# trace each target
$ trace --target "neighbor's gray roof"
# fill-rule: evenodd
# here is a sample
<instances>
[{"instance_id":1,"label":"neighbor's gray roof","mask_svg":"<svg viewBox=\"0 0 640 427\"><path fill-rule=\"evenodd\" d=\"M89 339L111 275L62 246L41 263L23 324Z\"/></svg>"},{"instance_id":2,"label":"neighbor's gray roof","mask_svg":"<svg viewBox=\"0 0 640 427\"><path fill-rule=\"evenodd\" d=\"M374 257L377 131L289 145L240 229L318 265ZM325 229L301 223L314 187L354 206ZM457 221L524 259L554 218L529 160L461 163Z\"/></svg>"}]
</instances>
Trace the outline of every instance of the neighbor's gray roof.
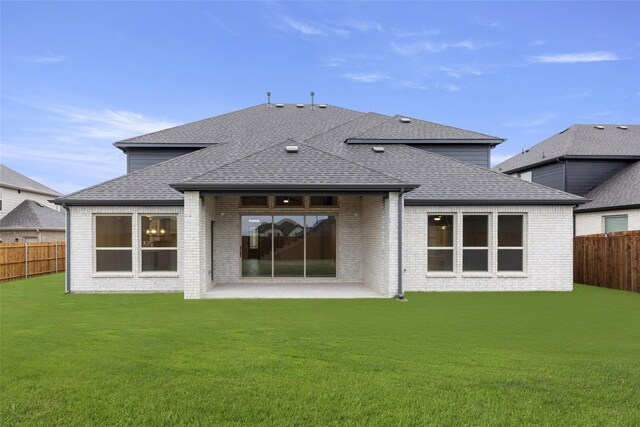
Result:
<instances>
[{"instance_id":1,"label":"neighbor's gray roof","mask_svg":"<svg viewBox=\"0 0 640 427\"><path fill-rule=\"evenodd\" d=\"M640 207L640 160L627 167L589 192L585 197L591 201L581 206L575 211L606 210L627 207Z\"/></svg>"},{"instance_id":2,"label":"neighbor's gray roof","mask_svg":"<svg viewBox=\"0 0 640 427\"><path fill-rule=\"evenodd\" d=\"M303 183L339 181L357 183L389 180L387 184L402 185L420 184L419 188L407 193L407 201L418 203L554 203L575 204L583 202L582 198L535 184L530 183L460 161L403 145L385 145L385 153L374 153L369 145L343 143L351 137L365 134L368 130L388 122L389 116L373 113L366 113L309 137L304 130L300 135L293 133L274 141L272 132L258 132L245 136L241 141L227 141L194 152L120 177L58 199L62 203L91 204L130 204L151 203L182 204L183 195L168 184L198 183L213 186L222 186L229 182L237 184L262 178L268 183L281 185ZM300 146L299 160L293 171L288 168L283 146L295 142ZM261 106L265 114L277 114L288 109L301 112L306 110L287 105L283 110ZM420 123L401 124L411 132L413 125L420 127ZM291 118L297 120L306 117L292 112ZM268 161L261 162L260 152L267 154ZM316 112L307 109L305 114L312 117ZM295 129L295 124L288 124L285 129ZM319 159L313 165L310 159ZM294 139L285 143L286 138ZM336 107L329 106L326 111Z\"/></svg>"},{"instance_id":3,"label":"neighbor's gray roof","mask_svg":"<svg viewBox=\"0 0 640 427\"><path fill-rule=\"evenodd\" d=\"M25 200L17 206L0 220L0 229L5 230L29 230L33 229L48 230L65 230L65 214L52 209L32 200Z\"/></svg>"},{"instance_id":4,"label":"neighbor's gray roof","mask_svg":"<svg viewBox=\"0 0 640 427\"><path fill-rule=\"evenodd\" d=\"M0 164L0 185L3 186L28 191L53 196L60 196L60 193L40 183L17 172L5 166Z\"/></svg>"},{"instance_id":5,"label":"neighbor's gray roof","mask_svg":"<svg viewBox=\"0 0 640 427\"><path fill-rule=\"evenodd\" d=\"M537 144L524 152L513 157L497 165L492 169L507 173L537 164L549 162L561 157L581 156L600 157L618 156L623 157L640 157L640 125L625 125L607 124L603 125L583 124L577 124ZM603 129L595 128L600 125Z\"/></svg>"}]
</instances>

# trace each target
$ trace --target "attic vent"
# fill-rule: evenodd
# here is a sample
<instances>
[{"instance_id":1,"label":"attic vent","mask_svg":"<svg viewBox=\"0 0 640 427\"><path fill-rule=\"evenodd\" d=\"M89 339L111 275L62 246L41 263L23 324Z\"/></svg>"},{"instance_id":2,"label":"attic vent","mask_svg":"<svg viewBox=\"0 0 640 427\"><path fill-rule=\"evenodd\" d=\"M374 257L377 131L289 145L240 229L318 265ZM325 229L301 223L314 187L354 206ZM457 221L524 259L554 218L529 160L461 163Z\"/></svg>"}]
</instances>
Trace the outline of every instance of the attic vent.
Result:
<instances>
[{"instance_id":1,"label":"attic vent","mask_svg":"<svg viewBox=\"0 0 640 427\"><path fill-rule=\"evenodd\" d=\"M304 104L296 104L296 107L299 108L303 108L304 106Z\"/></svg>"},{"instance_id":2,"label":"attic vent","mask_svg":"<svg viewBox=\"0 0 640 427\"><path fill-rule=\"evenodd\" d=\"M604 126L601 125L597 125L593 127L600 130L602 130L604 129Z\"/></svg>"},{"instance_id":3,"label":"attic vent","mask_svg":"<svg viewBox=\"0 0 640 427\"><path fill-rule=\"evenodd\" d=\"M626 130L629 128L627 126L621 125L617 127L619 128L617 129Z\"/></svg>"},{"instance_id":4,"label":"attic vent","mask_svg":"<svg viewBox=\"0 0 640 427\"><path fill-rule=\"evenodd\" d=\"M43 207L44 209L44 205L38 202L35 202L37 206L38 204L39 207Z\"/></svg>"},{"instance_id":5,"label":"attic vent","mask_svg":"<svg viewBox=\"0 0 640 427\"><path fill-rule=\"evenodd\" d=\"M411 119L406 117L403 117L399 118L399 120L401 123L410 123L411 121Z\"/></svg>"},{"instance_id":6,"label":"attic vent","mask_svg":"<svg viewBox=\"0 0 640 427\"><path fill-rule=\"evenodd\" d=\"M284 106L284 104L279 103L274 105L278 108L283 108Z\"/></svg>"},{"instance_id":7,"label":"attic vent","mask_svg":"<svg viewBox=\"0 0 640 427\"><path fill-rule=\"evenodd\" d=\"M299 151L299 147L296 145L289 145L285 147L286 152L289 153L296 153Z\"/></svg>"},{"instance_id":8,"label":"attic vent","mask_svg":"<svg viewBox=\"0 0 640 427\"><path fill-rule=\"evenodd\" d=\"M381 146L373 146L372 149L375 153L383 153L385 150L385 148Z\"/></svg>"},{"instance_id":9,"label":"attic vent","mask_svg":"<svg viewBox=\"0 0 640 427\"><path fill-rule=\"evenodd\" d=\"M325 104L319 104L318 107L324 109L328 108L327 107L327 105Z\"/></svg>"}]
</instances>

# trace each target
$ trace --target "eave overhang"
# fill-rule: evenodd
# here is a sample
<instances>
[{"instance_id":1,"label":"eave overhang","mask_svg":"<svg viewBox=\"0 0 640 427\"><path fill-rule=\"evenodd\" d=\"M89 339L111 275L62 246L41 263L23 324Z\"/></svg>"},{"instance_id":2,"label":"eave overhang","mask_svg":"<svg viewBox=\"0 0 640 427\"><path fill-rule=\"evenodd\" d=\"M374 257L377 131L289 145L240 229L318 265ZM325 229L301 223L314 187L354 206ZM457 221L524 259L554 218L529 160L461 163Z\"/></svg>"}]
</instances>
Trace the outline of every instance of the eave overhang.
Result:
<instances>
[{"instance_id":1,"label":"eave overhang","mask_svg":"<svg viewBox=\"0 0 640 427\"><path fill-rule=\"evenodd\" d=\"M197 191L216 194L297 194L309 194L313 193L330 194L340 193L343 194L360 194L383 193L403 191L407 192L419 187L419 184L399 183L390 184L386 183L382 184L342 184L338 183L326 184L292 184L264 183L223 184L197 183L178 183L169 185L179 191Z\"/></svg>"},{"instance_id":2,"label":"eave overhang","mask_svg":"<svg viewBox=\"0 0 640 427\"><path fill-rule=\"evenodd\" d=\"M48 200L52 203L64 206L183 206L183 199L165 200L131 200L115 199L111 200L103 199L73 199L57 198L59 199Z\"/></svg>"},{"instance_id":3,"label":"eave overhang","mask_svg":"<svg viewBox=\"0 0 640 427\"><path fill-rule=\"evenodd\" d=\"M576 208L575 213L603 212L604 211L614 211L632 209L640 209L640 204L627 204L629 205L609 206L589 208Z\"/></svg>"},{"instance_id":4,"label":"eave overhang","mask_svg":"<svg viewBox=\"0 0 640 427\"><path fill-rule=\"evenodd\" d=\"M424 206L434 206L453 205L457 206L464 205L471 205L475 206L480 205L579 205L591 201L583 198L575 200L566 200L558 199L554 200L534 199L411 199L405 198L405 205Z\"/></svg>"},{"instance_id":5,"label":"eave overhang","mask_svg":"<svg viewBox=\"0 0 640 427\"><path fill-rule=\"evenodd\" d=\"M522 166L506 170L493 169L496 171L507 174L518 172L558 161L572 160L627 160L631 161L640 160L640 156L611 155L562 155L543 160L523 166Z\"/></svg>"},{"instance_id":6,"label":"eave overhang","mask_svg":"<svg viewBox=\"0 0 640 427\"><path fill-rule=\"evenodd\" d=\"M364 138L347 138L344 142L348 144L394 144L417 145L440 144L469 144L490 145L493 147L507 140L505 139L497 138L475 139L397 139L386 139Z\"/></svg>"}]
</instances>

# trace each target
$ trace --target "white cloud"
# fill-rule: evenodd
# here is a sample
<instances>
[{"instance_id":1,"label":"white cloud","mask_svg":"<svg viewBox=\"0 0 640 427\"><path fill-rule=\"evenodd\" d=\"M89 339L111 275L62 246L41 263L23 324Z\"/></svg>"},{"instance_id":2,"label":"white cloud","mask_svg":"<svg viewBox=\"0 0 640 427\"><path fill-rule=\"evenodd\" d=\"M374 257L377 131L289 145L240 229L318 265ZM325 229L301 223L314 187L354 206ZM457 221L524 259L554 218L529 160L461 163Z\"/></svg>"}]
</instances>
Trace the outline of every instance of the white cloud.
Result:
<instances>
[{"instance_id":1,"label":"white cloud","mask_svg":"<svg viewBox=\"0 0 640 427\"><path fill-rule=\"evenodd\" d=\"M369 31L385 32L384 27L380 24L376 22L370 22L358 20L343 20L338 22L338 26L342 26L361 32L371 32Z\"/></svg>"},{"instance_id":2,"label":"white cloud","mask_svg":"<svg viewBox=\"0 0 640 427\"><path fill-rule=\"evenodd\" d=\"M327 34L321 29L283 14L279 14L271 17L270 25L277 30L289 33L293 31L308 36L322 36Z\"/></svg>"},{"instance_id":3,"label":"white cloud","mask_svg":"<svg viewBox=\"0 0 640 427\"><path fill-rule=\"evenodd\" d=\"M27 56L23 57L24 60L35 63L56 63L65 61L65 56L57 54L50 52L48 52L42 55L31 56Z\"/></svg>"},{"instance_id":4,"label":"white cloud","mask_svg":"<svg viewBox=\"0 0 640 427\"><path fill-rule=\"evenodd\" d=\"M441 67L440 70L452 77L457 78L461 78L466 75L479 76L487 74L487 72L476 67L468 66L462 67Z\"/></svg>"},{"instance_id":5,"label":"white cloud","mask_svg":"<svg viewBox=\"0 0 640 427\"><path fill-rule=\"evenodd\" d=\"M391 48L398 53L404 55L412 55L424 52L436 53L450 49L455 49L476 50L495 45L495 44L482 43L476 42L470 39L467 39L459 42L447 43L428 41L422 41L402 44L395 41L391 42Z\"/></svg>"},{"instance_id":6,"label":"white cloud","mask_svg":"<svg viewBox=\"0 0 640 427\"><path fill-rule=\"evenodd\" d=\"M501 22L500 21L490 20L483 18L478 15L474 15L476 16L472 17L472 21L476 23L478 25L486 27L493 28L501 26Z\"/></svg>"},{"instance_id":7,"label":"white cloud","mask_svg":"<svg viewBox=\"0 0 640 427\"><path fill-rule=\"evenodd\" d=\"M545 45L549 42L547 40L541 39L537 39L530 43L529 46L533 46L532 47Z\"/></svg>"},{"instance_id":8,"label":"white cloud","mask_svg":"<svg viewBox=\"0 0 640 427\"><path fill-rule=\"evenodd\" d=\"M597 52L571 53L567 54L553 54L528 57L529 62L546 63L577 63L594 62L611 61L622 60L614 52L599 51Z\"/></svg>"},{"instance_id":9,"label":"white cloud","mask_svg":"<svg viewBox=\"0 0 640 427\"><path fill-rule=\"evenodd\" d=\"M390 80L393 78L385 74L379 73L350 73L345 75L346 78L352 80L359 82L366 83L374 83L385 80Z\"/></svg>"},{"instance_id":10,"label":"white cloud","mask_svg":"<svg viewBox=\"0 0 640 427\"><path fill-rule=\"evenodd\" d=\"M439 85L439 88L448 92L457 92L462 90L462 88L454 84L442 84L444 85Z\"/></svg>"},{"instance_id":11,"label":"white cloud","mask_svg":"<svg viewBox=\"0 0 640 427\"><path fill-rule=\"evenodd\" d=\"M331 58L330 58L323 63L324 68L325 67L329 67L336 68L343 67L346 63L346 59L342 58L335 57Z\"/></svg>"},{"instance_id":12,"label":"white cloud","mask_svg":"<svg viewBox=\"0 0 640 427\"><path fill-rule=\"evenodd\" d=\"M396 29L392 30L394 36L399 38L420 37L424 37L438 35L441 33L437 30L423 30L415 31Z\"/></svg>"},{"instance_id":13,"label":"white cloud","mask_svg":"<svg viewBox=\"0 0 640 427\"><path fill-rule=\"evenodd\" d=\"M410 80L407 80L399 82L399 86L413 89L424 90L428 90L429 88L428 86L418 81Z\"/></svg>"}]
</instances>

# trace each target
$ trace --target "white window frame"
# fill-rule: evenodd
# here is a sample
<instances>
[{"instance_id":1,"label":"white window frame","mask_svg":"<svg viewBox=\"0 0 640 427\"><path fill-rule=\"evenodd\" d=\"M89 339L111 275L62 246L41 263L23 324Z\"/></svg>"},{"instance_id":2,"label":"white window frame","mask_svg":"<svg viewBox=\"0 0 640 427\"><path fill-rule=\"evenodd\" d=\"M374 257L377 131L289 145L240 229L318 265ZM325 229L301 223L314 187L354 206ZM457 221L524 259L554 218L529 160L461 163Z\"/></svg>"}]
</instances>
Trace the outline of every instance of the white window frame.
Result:
<instances>
[{"instance_id":1,"label":"white window frame","mask_svg":"<svg viewBox=\"0 0 640 427\"><path fill-rule=\"evenodd\" d=\"M629 215L627 214L614 214L612 215L603 215L602 218L602 233L608 233L606 229L606 223L607 219L612 218L610 219L621 218L625 218L627 221L627 230L623 230L628 232L629 228L629 218L628 220Z\"/></svg>"},{"instance_id":2,"label":"white window frame","mask_svg":"<svg viewBox=\"0 0 640 427\"><path fill-rule=\"evenodd\" d=\"M527 225L527 217L526 213L498 212L496 216L496 239L495 243L496 251L496 272L501 275L518 274L526 274L527 270L527 244L528 240ZM498 237L499 229L499 216L518 216L522 217L522 246L518 247L514 246L500 246ZM509 250L511 249L515 250L518 249L522 250L522 271L512 270L499 270L498 261L498 254L499 250Z\"/></svg>"},{"instance_id":3,"label":"white window frame","mask_svg":"<svg viewBox=\"0 0 640 427\"><path fill-rule=\"evenodd\" d=\"M457 232L458 226L457 219L458 215L453 212L431 212L427 214L427 248L426 271L433 275L452 275L456 274L457 258L456 244L457 240ZM448 247L438 246L429 246L429 217L433 216L451 216L454 229L453 231L452 246ZM450 250L452 253L452 270L429 270L429 250Z\"/></svg>"},{"instance_id":4,"label":"white window frame","mask_svg":"<svg viewBox=\"0 0 640 427\"><path fill-rule=\"evenodd\" d=\"M523 171L518 173L517 176L521 179L528 182L532 182L532 170L526 170L528 171Z\"/></svg>"},{"instance_id":5,"label":"white window frame","mask_svg":"<svg viewBox=\"0 0 640 427\"><path fill-rule=\"evenodd\" d=\"M133 222L134 220L133 214L129 213L115 213L107 214L97 213L93 215L92 222L92 232L93 266L92 270L94 274L103 275L119 274L132 275L134 268L133 256L134 252L134 231L135 227ZM96 221L98 217L107 217L109 216L116 217L118 216L131 218L131 247L113 247L97 248L97 226ZM127 250L131 252L131 270L105 271L97 271L97 251L115 251L119 249L120 251Z\"/></svg>"},{"instance_id":6,"label":"white window frame","mask_svg":"<svg viewBox=\"0 0 640 427\"><path fill-rule=\"evenodd\" d=\"M460 246L461 246L461 261L460 269L463 274L492 274L492 249L493 245L492 232L492 213L484 212L463 212L461 216L460 238L461 240ZM487 219L487 246L483 247L479 246L464 246L464 216L485 216ZM487 270L464 270L464 250L486 250L487 256Z\"/></svg>"},{"instance_id":7,"label":"white window frame","mask_svg":"<svg viewBox=\"0 0 640 427\"><path fill-rule=\"evenodd\" d=\"M179 219L177 214L170 213L166 214L164 213L147 213L139 215L139 249L140 247L139 256L139 265L138 269L140 274L173 274L178 273L179 267L179 240L180 238ZM171 217L175 218L176 224L177 239L175 247L143 247L142 230L142 223L143 217ZM143 252L144 250L162 251L160 250L176 251L176 270L151 270L143 271Z\"/></svg>"}]
</instances>

